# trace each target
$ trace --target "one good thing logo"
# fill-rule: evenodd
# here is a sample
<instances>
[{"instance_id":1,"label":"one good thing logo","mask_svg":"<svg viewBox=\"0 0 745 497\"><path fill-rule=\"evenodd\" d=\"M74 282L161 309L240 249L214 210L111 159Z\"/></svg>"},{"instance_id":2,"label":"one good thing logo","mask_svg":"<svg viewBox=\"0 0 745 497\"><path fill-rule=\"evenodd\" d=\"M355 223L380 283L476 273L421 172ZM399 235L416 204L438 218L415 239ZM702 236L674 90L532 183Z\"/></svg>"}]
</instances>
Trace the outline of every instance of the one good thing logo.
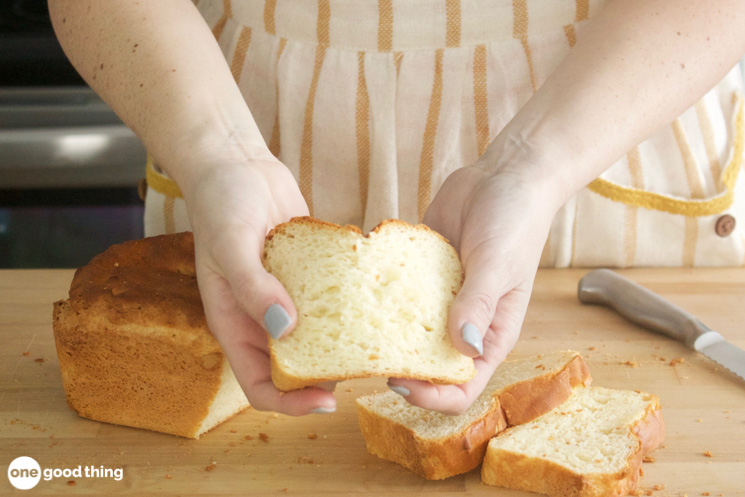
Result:
<instances>
[{"instance_id":1,"label":"one good thing logo","mask_svg":"<svg viewBox=\"0 0 745 497\"><path fill-rule=\"evenodd\" d=\"M11 462L8 468L8 478L11 484L16 488L21 490L25 490L34 488L42 478L46 481L61 477L68 478L72 477L79 478L112 478L117 481L123 480L123 468L110 468L91 466L84 466L80 465L73 468L46 468L42 469L37 461L30 457L23 456L15 459Z\"/></svg>"},{"instance_id":2,"label":"one good thing logo","mask_svg":"<svg viewBox=\"0 0 745 497\"><path fill-rule=\"evenodd\" d=\"M12 461L8 468L8 477L10 482L15 488L23 490L34 488L40 480L42 475L40 465L31 457L22 456L17 458Z\"/></svg>"}]
</instances>

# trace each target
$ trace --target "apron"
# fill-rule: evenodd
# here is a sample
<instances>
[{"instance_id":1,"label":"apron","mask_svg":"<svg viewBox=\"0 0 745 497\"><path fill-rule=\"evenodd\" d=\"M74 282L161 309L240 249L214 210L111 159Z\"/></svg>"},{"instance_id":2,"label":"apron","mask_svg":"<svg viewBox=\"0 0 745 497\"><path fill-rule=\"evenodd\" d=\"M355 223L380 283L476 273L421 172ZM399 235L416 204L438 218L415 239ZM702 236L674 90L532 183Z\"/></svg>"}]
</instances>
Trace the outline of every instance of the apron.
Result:
<instances>
[{"instance_id":1,"label":"apron","mask_svg":"<svg viewBox=\"0 0 745 497\"><path fill-rule=\"evenodd\" d=\"M473 164L499 132L548 77L581 36L589 19L601 9L606 0L376 0L199 0L197 6L216 37L269 149L292 171L313 216L333 223L358 225L366 232L385 219L394 218L419 223L442 182L457 168ZM555 217L541 260L541 267L734 266L745 265L745 181L739 173L743 162L743 78L737 66L696 104L628 153L588 186L570 198ZM146 236L190 229L179 187L148 160L145 229Z\"/></svg>"}]
</instances>

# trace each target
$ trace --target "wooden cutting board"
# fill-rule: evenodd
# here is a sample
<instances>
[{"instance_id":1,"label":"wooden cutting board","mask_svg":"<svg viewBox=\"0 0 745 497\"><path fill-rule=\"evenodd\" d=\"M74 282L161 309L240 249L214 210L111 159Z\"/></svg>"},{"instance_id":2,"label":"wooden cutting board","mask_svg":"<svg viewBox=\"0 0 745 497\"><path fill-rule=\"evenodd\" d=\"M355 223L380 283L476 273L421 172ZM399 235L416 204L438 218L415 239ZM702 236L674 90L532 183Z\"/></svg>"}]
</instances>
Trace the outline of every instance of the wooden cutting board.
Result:
<instances>
[{"instance_id":1,"label":"wooden cutting board","mask_svg":"<svg viewBox=\"0 0 745 497\"><path fill-rule=\"evenodd\" d=\"M32 456L42 468L123 470L122 479L71 477L43 480L26 494L242 495L263 494L295 495L372 493L378 495L403 495L407 494L525 496L530 494L482 485L478 470L443 481L429 482L398 466L368 454L358 428L354 406L355 397L386 388L384 380L361 380L339 383L337 413L296 418L247 410L196 441L82 419L66 406L51 328L52 302L65 296L74 272L66 270L0 270L0 494L17 492L5 477L9 463L18 456ZM649 391L660 396L667 427L665 446L654 453L655 462L644 463L640 489L658 496L745 495L745 382L684 346L630 324L605 308L581 305L576 299L576 285L586 270L540 270L521 337L511 357L515 358L558 349L580 350L590 366L595 385ZM745 269L641 269L620 272L688 310L737 345L745 349Z\"/></svg>"}]
</instances>

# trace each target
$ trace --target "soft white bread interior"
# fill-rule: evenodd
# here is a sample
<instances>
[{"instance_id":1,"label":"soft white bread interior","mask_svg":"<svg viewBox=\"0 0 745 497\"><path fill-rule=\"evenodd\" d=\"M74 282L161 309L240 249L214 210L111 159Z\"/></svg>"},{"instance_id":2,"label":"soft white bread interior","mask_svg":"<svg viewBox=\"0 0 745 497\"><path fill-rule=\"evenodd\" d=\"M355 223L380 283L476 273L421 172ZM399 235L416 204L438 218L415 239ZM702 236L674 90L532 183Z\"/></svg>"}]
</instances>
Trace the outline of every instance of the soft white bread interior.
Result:
<instances>
[{"instance_id":1,"label":"soft white bread interior","mask_svg":"<svg viewBox=\"0 0 745 497\"><path fill-rule=\"evenodd\" d=\"M499 366L483 392L466 412L457 416L450 416L413 406L394 392L377 393L357 399L358 418L368 451L384 459L395 462L428 479L442 479L469 471L480 464L489 439L510 425L527 422L559 405L569 397L574 386L590 384L591 380L588 368L579 353L572 351L556 351L536 357L507 361Z\"/></svg>"},{"instance_id":2,"label":"soft white bread interior","mask_svg":"<svg viewBox=\"0 0 745 497\"><path fill-rule=\"evenodd\" d=\"M440 383L460 384L469 381L475 374L473 360L459 353L452 344L447 329L448 309L462 283L461 265L455 249L438 234L422 225L413 226L400 221L386 220L365 237L356 227L334 225L311 218L295 218L289 222L279 225L266 237L263 261L266 269L284 285L298 310L296 329L277 340L270 339L272 378L278 389L287 391L322 382L374 376L412 378Z\"/></svg>"},{"instance_id":3,"label":"soft white bread interior","mask_svg":"<svg viewBox=\"0 0 745 497\"><path fill-rule=\"evenodd\" d=\"M82 416L99 421L147 429L192 438L196 438L249 406L218 343L208 329L195 276L193 239L190 232L133 241L111 247L76 272L71 285L68 299L54 303L53 328L64 388L69 406Z\"/></svg>"},{"instance_id":4,"label":"soft white bread interior","mask_svg":"<svg viewBox=\"0 0 745 497\"><path fill-rule=\"evenodd\" d=\"M528 423L508 429L490 441L482 467L482 480L488 484L535 492L555 497L576 496L586 497L623 496L636 489L642 459L664 440L665 430L658 398L652 394L596 387L576 388L573 395L562 405Z\"/></svg>"}]
</instances>

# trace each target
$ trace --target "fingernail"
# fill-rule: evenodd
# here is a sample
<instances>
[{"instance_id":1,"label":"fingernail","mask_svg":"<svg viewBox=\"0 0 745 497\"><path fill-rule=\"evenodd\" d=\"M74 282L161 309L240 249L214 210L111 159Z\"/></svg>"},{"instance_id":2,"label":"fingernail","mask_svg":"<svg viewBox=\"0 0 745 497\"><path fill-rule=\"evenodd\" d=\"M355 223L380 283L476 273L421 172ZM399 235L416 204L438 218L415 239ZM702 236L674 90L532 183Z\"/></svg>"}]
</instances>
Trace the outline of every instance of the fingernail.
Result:
<instances>
[{"instance_id":1,"label":"fingernail","mask_svg":"<svg viewBox=\"0 0 745 497\"><path fill-rule=\"evenodd\" d=\"M273 304L267 310L264 317L264 322L266 330L274 339L278 339L286 330L289 326L291 322L291 318L281 305L277 304Z\"/></svg>"},{"instance_id":2,"label":"fingernail","mask_svg":"<svg viewBox=\"0 0 745 497\"><path fill-rule=\"evenodd\" d=\"M390 390L404 397L406 397L410 395L410 390L405 387L401 386L393 386L389 385Z\"/></svg>"},{"instance_id":3,"label":"fingernail","mask_svg":"<svg viewBox=\"0 0 745 497\"><path fill-rule=\"evenodd\" d=\"M317 407L319 408L315 408L310 412L317 414L326 414L333 413L337 410L336 409L335 407L331 408Z\"/></svg>"},{"instance_id":4,"label":"fingernail","mask_svg":"<svg viewBox=\"0 0 745 497\"><path fill-rule=\"evenodd\" d=\"M462 328L462 336L464 341L481 355L483 354L483 344L481 334L479 330L473 324L469 323L465 323Z\"/></svg>"}]
</instances>

